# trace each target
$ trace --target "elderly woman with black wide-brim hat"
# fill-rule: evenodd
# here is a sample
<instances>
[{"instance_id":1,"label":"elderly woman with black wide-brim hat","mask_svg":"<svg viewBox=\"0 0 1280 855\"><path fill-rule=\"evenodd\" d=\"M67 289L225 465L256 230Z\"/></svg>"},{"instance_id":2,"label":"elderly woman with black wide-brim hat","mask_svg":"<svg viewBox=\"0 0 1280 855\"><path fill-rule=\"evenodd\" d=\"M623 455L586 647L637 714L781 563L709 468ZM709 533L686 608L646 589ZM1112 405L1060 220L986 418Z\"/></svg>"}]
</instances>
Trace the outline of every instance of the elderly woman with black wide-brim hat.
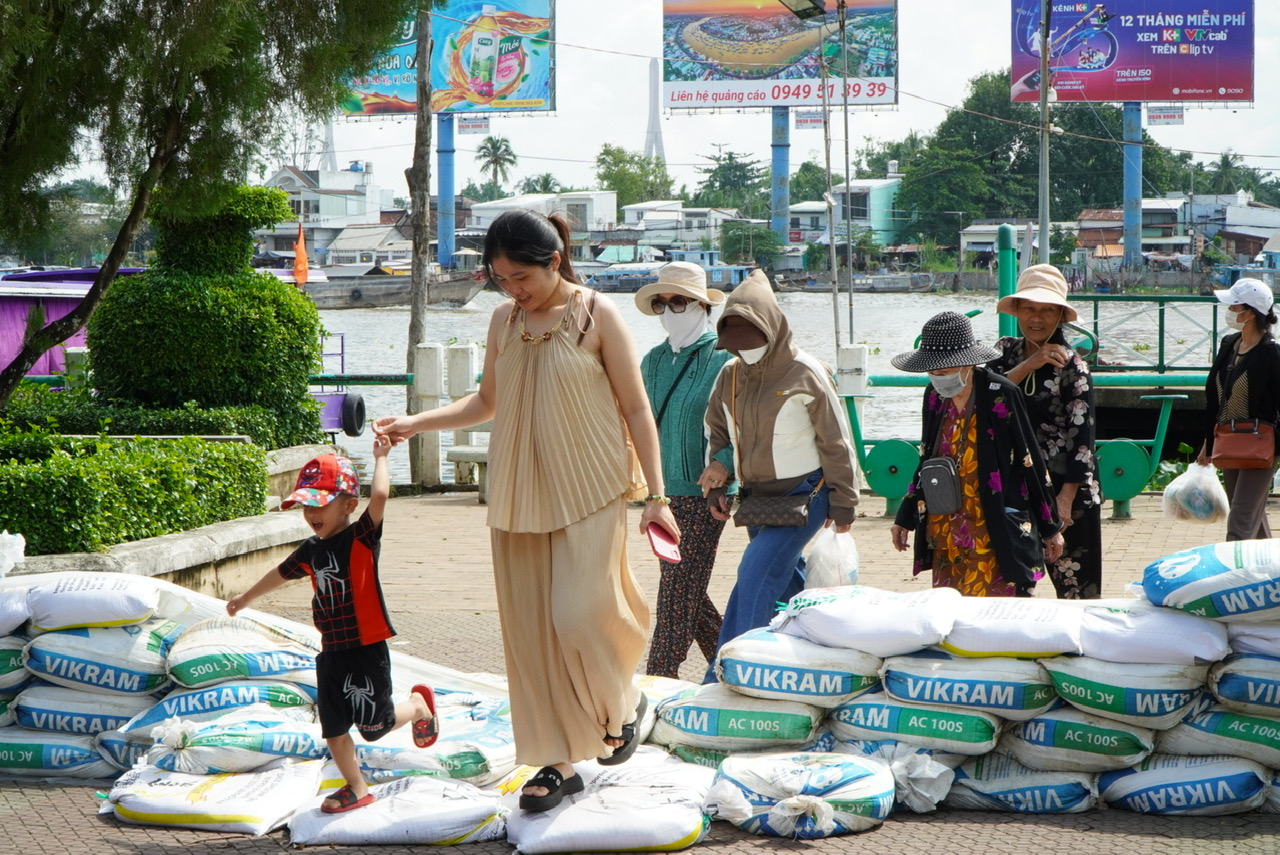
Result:
<instances>
[{"instance_id":1,"label":"elderly woman with black wide-brim hat","mask_svg":"<svg viewBox=\"0 0 1280 855\"><path fill-rule=\"evenodd\" d=\"M896 550L907 550L910 532L915 532L913 573L931 570L934 587L954 587L966 596L1032 596L1035 582L1044 575L1046 562L1056 560L1063 547L1062 527L1050 481L1019 388L984 364L999 356L999 351L976 341L969 318L954 312L942 312L924 323L919 349L895 356L891 363L900 370L928 374L930 384L924 395L920 464L890 530ZM944 507L941 497L947 492L922 489L921 469L930 458L951 458L959 488L956 507ZM935 503L932 511L926 499L926 491Z\"/></svg>"},{"instance_id":2,"label":"elderly woman with black wide-brim hat","mask_svg":"<svg viewBox=\"0 0 1280 855\"><path fill-rule=\"evenodd\" d=\"M1004 375L1020 388L1053 486L1059 516L1064 522L1064 551L1048 568L1048 575L1060 599L1095 599L1101 596L1102 566L1101 521L1101 494L1096 467L1094 390L1088 366L1066 341L1061 324L1076 320L1077 312L1067 303L1068 283L1059 269L1050 264L1029 266L1019 277L1015 293L999 300L996 311L1016 317L1021 335L998 339L996 347L1002 354L987 366Z\"/></svg>"}]
</instances>

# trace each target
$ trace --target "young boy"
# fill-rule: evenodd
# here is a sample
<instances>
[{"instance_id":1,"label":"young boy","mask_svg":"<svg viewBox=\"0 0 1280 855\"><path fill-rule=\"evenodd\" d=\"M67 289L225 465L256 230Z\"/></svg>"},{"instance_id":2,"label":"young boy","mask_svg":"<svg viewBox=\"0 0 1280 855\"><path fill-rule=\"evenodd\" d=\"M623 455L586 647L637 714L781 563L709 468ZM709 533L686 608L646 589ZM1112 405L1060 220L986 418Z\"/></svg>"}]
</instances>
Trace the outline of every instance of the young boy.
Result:
<instances>
[{"instance_id":1,"label":"young boy","mask_svg":"<svg viewBox=\"0 0 1280 855\"><path fill-rule=\"evenodd\" d=\"M303 468L294 491L282 505L283 510L301 503L304 517L316 535L303 542L289 557L248 590L227 602L227 612L232 616L262 595L291 580L310 576L315 594L312 601L313 620L322 637L322 649L317 658L318 705L323 737L347 784L322 802L321 810L334 814L365 806L374 800L360 770L350 729L353 724L367 741L373 741L412 721L414 744L426 749L438 739L433 690L426 685L414 685L410 699L393 705L387 639L393 636L377 574L384 508L390 489L386 458L392 443L380 435L374 441L374 472L367 509L353 524L351 517L359 504L359 480L351 461L331 454L310 460Z\"/></svg>"}]
</instances>

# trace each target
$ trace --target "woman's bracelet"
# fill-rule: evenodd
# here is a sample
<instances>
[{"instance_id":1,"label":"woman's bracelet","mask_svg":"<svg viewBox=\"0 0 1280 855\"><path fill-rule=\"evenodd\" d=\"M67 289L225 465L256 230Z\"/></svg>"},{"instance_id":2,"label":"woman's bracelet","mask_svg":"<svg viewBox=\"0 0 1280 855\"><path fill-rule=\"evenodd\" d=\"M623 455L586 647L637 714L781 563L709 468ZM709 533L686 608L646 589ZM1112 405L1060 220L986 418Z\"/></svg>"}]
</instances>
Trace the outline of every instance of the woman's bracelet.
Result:
<instances>
[{"instance_id":1,"label":"woman's bracelet","mask_svg":"<svg viewBox=\"0 0 1280 855\"><path fill-rule=\"evenodd\" d=\"M670 505L670 498L664 495L654 494L645 497L644 503L655 502L667 505Z\"/></svg>"}]
</instances>

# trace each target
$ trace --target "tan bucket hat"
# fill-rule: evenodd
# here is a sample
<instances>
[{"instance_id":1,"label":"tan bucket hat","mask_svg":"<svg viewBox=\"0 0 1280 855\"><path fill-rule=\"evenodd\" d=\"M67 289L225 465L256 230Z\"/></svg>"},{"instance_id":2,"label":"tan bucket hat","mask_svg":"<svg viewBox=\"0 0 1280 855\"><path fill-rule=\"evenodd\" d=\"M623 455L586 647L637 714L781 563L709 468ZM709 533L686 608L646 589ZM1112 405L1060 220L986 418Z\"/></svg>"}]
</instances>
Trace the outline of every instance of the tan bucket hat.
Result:
<instances>
[{"instance_id":1,"label":"tan bucket hat","mask_svg":"<svg viewBox=\"0 0 1280 855\"><path fill-rule=\"evenodd\" d=\"M722 304L726 295L718 289L709 289L706 284L707 278L703 268L690 262L675 261L660 268L658 280L639 289L635 295L636 306L643 314L654 315L651 304L655 296L666 293L678 294L713 306Z\"/></svg>"},{"instance_id":2,"label":"tan bucket hat","mask_svg":"<svg viewBox=\"0 0 1280 855\"><path fill-rule=\"evenodd\" d=\"M1063 308L1062 321L1074 322L1078 319L1077 311L1067 303L1068 286L1064 276L1058 268L1049 264L1039 264L1027 268L1018 279L1015 294L1006 296L1000 299L997 305L997 312L1009 315L1016 315L1015 300L1025 300L1036 303L1059 306Z\"/></svg>"}]
</instances>

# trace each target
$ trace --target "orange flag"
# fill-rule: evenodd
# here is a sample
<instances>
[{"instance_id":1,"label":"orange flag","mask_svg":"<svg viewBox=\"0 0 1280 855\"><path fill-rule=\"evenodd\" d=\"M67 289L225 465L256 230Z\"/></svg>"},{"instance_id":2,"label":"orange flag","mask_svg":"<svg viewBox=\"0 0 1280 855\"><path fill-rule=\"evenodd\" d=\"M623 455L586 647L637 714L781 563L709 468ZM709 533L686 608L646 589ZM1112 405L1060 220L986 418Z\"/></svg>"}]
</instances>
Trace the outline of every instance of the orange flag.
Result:
<instances>
[{"instance_id":1,"label":"orange flag","mask_svg":"<svg viewBox=\"0 0 1280 855\"><path fill-rule=\"evenodd\" d=\"M304 235L301 222L299 222L297 239L293 245L295 256L293 270L297 287L301 288L307 283L309 266L306 250Z\"/></svg>"}]
</instances>

